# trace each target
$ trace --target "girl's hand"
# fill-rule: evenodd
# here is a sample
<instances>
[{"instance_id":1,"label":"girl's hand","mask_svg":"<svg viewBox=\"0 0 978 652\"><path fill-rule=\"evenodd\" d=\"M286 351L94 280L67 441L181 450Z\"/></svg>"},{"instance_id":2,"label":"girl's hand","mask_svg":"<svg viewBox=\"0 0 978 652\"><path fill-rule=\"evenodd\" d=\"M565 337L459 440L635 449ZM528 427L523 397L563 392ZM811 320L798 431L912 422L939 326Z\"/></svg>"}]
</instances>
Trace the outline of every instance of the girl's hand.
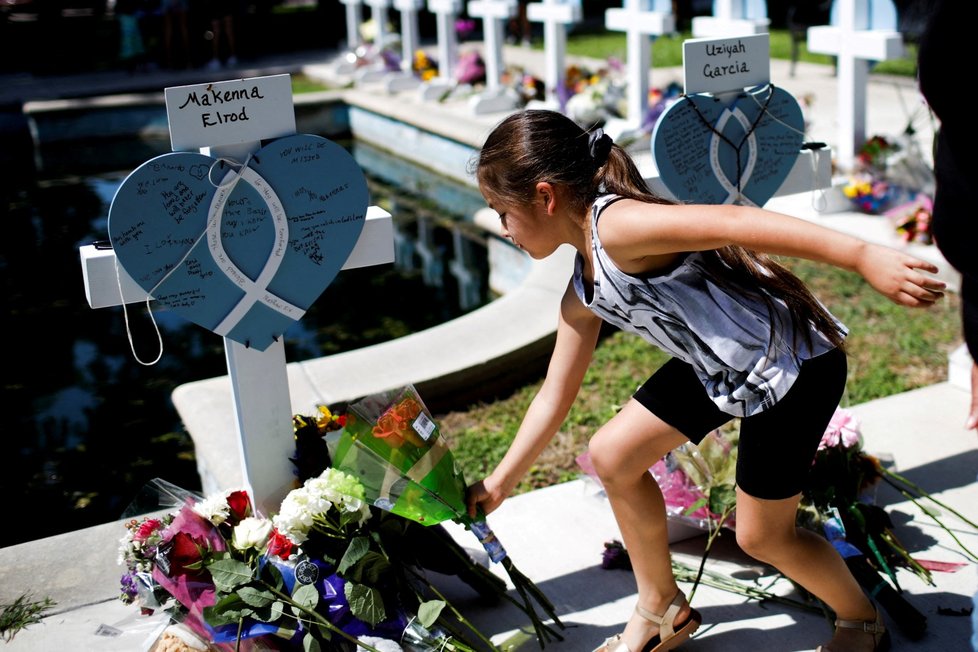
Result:
<instances>
[{"instance_id":1,"label":"girl's hand","mask_svg":"<svg viewBox=\"0 0 978 652\"><path fill-rule=\"evenodd\" d=\"M928 307L943 297L946 284L929 276L922 272L937 273L939 268L932 264L894 249L867 243L856 263L856 269L874 289L898 304L913 307Z\"/></svg>"},{"instance_id":2,"label":"girl's hand","mask_svg":"<svg viewBox=\"0 0 978 652\"><path fill-rule=\"evenodd\" d=\"M479 508L486 515L498 508L508 495L510 491L506 491L490 476L469 486L466 491L466 502L468 514L471 518L476 518Z\"/></svg>"}]
</instances>

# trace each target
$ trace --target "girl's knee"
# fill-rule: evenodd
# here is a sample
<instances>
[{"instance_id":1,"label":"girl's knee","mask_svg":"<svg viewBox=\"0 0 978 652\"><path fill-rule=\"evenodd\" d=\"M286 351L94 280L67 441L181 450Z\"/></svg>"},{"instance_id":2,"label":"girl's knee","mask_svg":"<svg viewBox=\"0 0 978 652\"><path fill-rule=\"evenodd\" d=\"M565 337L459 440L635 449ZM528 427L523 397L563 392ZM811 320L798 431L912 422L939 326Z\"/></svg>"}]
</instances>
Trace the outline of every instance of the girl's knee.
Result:
<instances>
[{"instance_id":1,"label":"girl's knee","mask_svg":"<svg viewBox=\"0 0 978 652\"><path fill-rule=\"evenodd\" d=\"M621 448L614 445L614 437L609 433L609 428L605 426L597 431L591 438L588 445L588 450L590 461L597 475L602 482L606 482L612 480L621 467Z\"/></svg>"}]
</instances>

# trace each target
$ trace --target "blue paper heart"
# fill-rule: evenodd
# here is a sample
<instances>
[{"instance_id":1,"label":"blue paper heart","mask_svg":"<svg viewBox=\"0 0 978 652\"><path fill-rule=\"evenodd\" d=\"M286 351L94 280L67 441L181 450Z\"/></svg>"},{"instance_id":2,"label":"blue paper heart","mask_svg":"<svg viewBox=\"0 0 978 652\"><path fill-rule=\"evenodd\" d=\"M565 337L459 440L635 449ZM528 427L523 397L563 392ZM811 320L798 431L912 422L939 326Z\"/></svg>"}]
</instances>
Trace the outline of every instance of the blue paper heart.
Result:
<instances>
[{"instance_id":1,"label":"blue paper heart","mask_svg":"<svg viewBox=\"0 0 978 652\"><path fill-rule=\"evenodd\" d=\"M360 236L369 202L366 180L352 156L338 145L322 137L303 134L279 138L261 148L242 166L234 166L199 153L180 152L161 155L136 168L118 189L109 210L109 234L120 265L157 300L194 323L258 350L264 350L305 312L338 274Z\"/></svg>"},{"instance_id":2,"label":"blue paper heart","mask_svg":"<svg viewBox=\"0 0 978 652\"><path fill-rule=\"evenodd\" d=\"M727 105L710 95L691 94L672 104L658 119L652 138L652 153L662 181L672 194L681 201L710 204L741 203L765 204L778 190L797 159L803 139L804 123L802 113L794 97L780 88L762 87L739 95L733 102Z\"/></svg>"}]
</instances>

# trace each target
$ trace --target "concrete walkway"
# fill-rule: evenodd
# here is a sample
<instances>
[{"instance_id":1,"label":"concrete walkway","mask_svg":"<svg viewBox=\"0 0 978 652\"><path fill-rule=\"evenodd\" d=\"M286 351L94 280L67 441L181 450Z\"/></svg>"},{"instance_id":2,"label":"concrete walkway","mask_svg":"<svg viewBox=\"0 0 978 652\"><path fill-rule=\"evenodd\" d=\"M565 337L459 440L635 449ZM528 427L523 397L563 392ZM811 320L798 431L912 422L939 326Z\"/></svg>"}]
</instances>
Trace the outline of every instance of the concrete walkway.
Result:
<instances>
[{"instance_id":1,"label":"concrete walkway","mask_svg":"<svg viewBox=\"0 0 978 652\"><path fill-rule=\"evenodd\" d=\"M531 576L551 598L567 628L564 641L547 649L581 652L592 649L606 637L620 631L636 600L630 573L599 569L604 542L619 536L604 495L588 480L578 480L509 499L489 520L518 567ZM5 650L143 650L154 625L117 601L119 568L116 564L116 545L123 532L121 523L112 523L0 550L0 603L8 603L28 589L37 597L49 596L59 603L52 616L18 634ZM969 396L959 383L943 383L855 407L869 451L890 457L897 469L950 506L977 519L978 485L975 481L978 458L975 435L961 428ZM810 650L830 636L830 627L821 617L775 605L759 605L732 594L701 585L692 603L703 613L706 625L684 650ZM929 618L929 632L923 640L911 643L894 630L895 648L939 652L968 650L969 618L949 614L968 608L978 584L974 563L955 573L935 573L935 586L926 586L904 572L900 577L908 599ZM964 561L952 539L911 504L889 490L881 489L877 497L897 520L897 536L920 558L941 561ZM795 80L772 78L798 96L816 88L812 137L833 143L834 83L829 69L800 67ZM498 644L511 639L518 628L526 625L521 613L510 607L480 608L467 588L446 577L444 585L450 599ZM915 95L906 83L873 80L870 87L870 125L888 135L907 124L899 99ZM770 579L771 571L742 556L729 536L723 536L713 554L713 567L748 581ZM703 548L702 535L673 544L676 560L695 565ZM867 234L878 230L879 221L853 214L844 217L845 229ZM978 551L978 537L949 516L942 517L969 549ZM797 214L811 198L785 198L778 209ZM468 532L453 530L464 546L475 546ZM653 84L665 84L666 71L656 71ZM781 581L775 590L788 592L792 589ZM940 255L929 247L926 256Z\"/></svg>"}]
</instances>

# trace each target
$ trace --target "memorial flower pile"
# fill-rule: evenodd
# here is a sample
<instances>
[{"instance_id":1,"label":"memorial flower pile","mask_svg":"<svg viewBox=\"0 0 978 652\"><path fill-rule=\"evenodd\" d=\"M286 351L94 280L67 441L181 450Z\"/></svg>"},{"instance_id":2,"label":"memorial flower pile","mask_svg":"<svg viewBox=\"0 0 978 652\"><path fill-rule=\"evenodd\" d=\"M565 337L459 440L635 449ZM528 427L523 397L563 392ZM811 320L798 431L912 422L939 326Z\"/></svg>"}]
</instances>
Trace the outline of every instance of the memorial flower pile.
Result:
<instances>
[{"instance_id":1,"label":"memorial flower pile","mask_svg":"<svg viewBox=\"0 0 978 652\"><path fill-rule=\"evenodd\" d=\"M858 421L850 411L838 408L827 427L814 458L797 516L799 525L825 536L841 554L859 582L884 608L904 634L916 640L926 631L926 618L904 598L898 572L910 572L933 586L933 571L955 571L964 564L920 559L912 556L896 535L895 528L885 509L874 502L875 492L881 484L891 486L953 537L968 560L978 563L978 556L964 546L940 518L940 514L950 514L966 526L978 530L978 525L883 464L880 459L864 450ZM709 535L699 570L674 567L678 575L696 584L701 580L711 545L722 529L736 529L735 474L738 430L730 428L713 432L698 447L690 444L679 447L650 469L663 491L668 518L704 529ZM791 602L712 573L710 584L757 598ZM607 567L626 567L620 543L610 542L603 553ZM593 476L585 453L577 460L584 471Z\"/></svg>"},{"instance_id":2,"label":"memorial flower pile","mask_svg":"<svg viewBox=\"0 0 978 652\"><path fill-rule=\"evenodd\" d=\"M889 139L878 135L871 138L860 148L848 182L842 189L843 193L859 211L872 215L881 215L888 218L902 241L923 244L932 244L930 224L933 209L934 175L929 165L925 162L911 129L899 138Z\"/></svg>"},{"instance_id":3,"label":"memorial flower pile","mask_svg":"<svg viewBox=\"0 0 978 652\"><path fill-rule=\"evenodd\" d=\"M607 66L594 70L578 65L571 65L567 67L563 83L557 91L561 111L580 125L589 127L605 123L608 119L625 117L626 107L625 82L621 62L611 57Z\"/></svg>"},{"instance_id":4,"label":"memorial flower pile","mask_svg":"<svg viewBox=\"0 0 978 652\"><path fill-rule=\"evenodd\" d=\"M456 576L487 601L507 600L528 615L541 643L560 636L535 613L538 605L559 625L551 605L533 583L517 571L484 522L468 523L511 576L519 598L509 596L506 582L477 561L438 524L446 518L458 519L466 488L434 423L412 387L392 405L371 416L365 411L340 415L322 406L315 417L294 416L296 484L272 516L256 514L246 491L234 491L203 497L171 487L166 490L177 499L175 509L130 520L119 547L119 561L126 569L121 581L121 599L148 613L163 611L214 650L353 650L474 652L496 647L457 610L428 579L427 571ZM369 399L360 407L380 405Z\"/></svg>"}]
</instances>

